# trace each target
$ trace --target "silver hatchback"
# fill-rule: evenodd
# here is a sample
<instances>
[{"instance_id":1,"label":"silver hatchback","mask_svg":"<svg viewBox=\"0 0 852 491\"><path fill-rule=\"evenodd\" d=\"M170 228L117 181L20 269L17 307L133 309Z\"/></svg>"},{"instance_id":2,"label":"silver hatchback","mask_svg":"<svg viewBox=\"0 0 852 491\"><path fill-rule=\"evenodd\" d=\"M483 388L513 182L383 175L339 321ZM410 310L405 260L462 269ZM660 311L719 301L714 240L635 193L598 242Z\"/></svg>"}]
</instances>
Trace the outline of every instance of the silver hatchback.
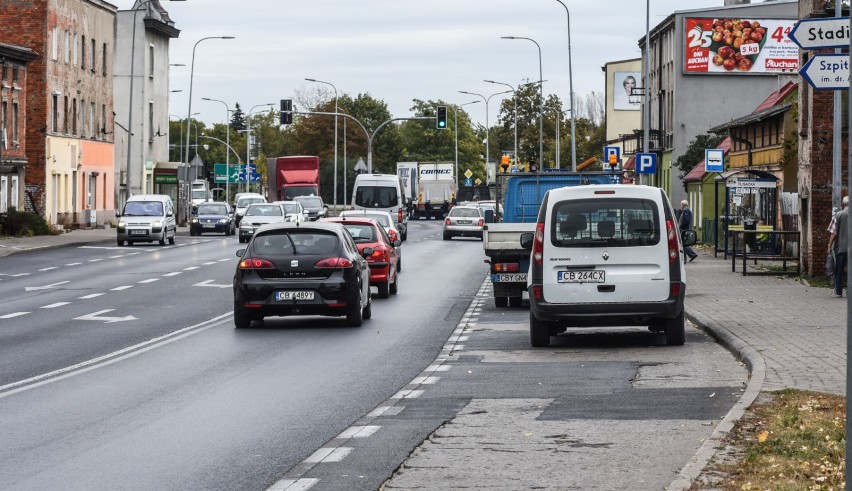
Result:
<instances>
[{"instance_id":1,"label":"silver hatchback","mask_svg":"<svg viewBox=\"0 0 852 491\"><path fill-rule=\"evenodd\" d=\"M470 206L460 205L452 208L445 219L443 227L443 240L450 240L453 236L472 237L478 237L481 241L483 237L484 218L482 209L476 206Z\"/></svg>"}]
</instances>

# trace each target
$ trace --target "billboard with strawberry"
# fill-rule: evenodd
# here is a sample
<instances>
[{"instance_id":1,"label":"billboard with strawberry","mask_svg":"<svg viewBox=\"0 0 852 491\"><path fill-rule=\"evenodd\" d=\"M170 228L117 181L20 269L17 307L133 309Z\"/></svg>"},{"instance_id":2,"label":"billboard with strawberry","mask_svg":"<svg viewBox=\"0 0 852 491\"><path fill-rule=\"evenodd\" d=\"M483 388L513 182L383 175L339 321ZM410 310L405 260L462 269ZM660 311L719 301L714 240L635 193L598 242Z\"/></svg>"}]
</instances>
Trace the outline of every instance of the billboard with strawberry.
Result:
<instances>
[{"instance_id":1,"label":"billboard with strawberry","mask_svg":"<svg viewBox=\"0 0 852 491\"><path fill-rule=\"evenodd\" d=\"M798 73L798 47L788 36L796 22L796 19L750 19L728 18L684 18L684 74L767 74Z\"/></svg>"}]
</instances>

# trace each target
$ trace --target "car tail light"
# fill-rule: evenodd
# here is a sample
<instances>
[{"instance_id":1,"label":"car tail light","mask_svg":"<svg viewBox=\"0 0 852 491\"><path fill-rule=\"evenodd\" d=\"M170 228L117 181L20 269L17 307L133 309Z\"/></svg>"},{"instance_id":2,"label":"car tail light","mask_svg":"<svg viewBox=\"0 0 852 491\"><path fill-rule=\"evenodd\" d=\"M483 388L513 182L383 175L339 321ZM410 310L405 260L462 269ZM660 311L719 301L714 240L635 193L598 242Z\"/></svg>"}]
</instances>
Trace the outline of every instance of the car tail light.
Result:
<instances>
[{"instance_id":1,"label":"car tail light","mask_svg":"<svg viewBox=\"0 0 852 491\"><path fill-rule=\"evenodd\" d=\"M384 258L387 254L388 250L384 247L375 247L373 253L370 257L370 259L380 259Z\"/></svg>"},{"instance_id":2,"label":"car tail light","mask_svg":"<svg viewBox=\"0 0 852 491\"><path fill-rule=\"evenodd\" d=\"M673 263L678 260L679 253L678 252L678 243L677 238L676 227L674 223L671 219L666 219L667 236L668 244L669 264Z\"/></svg>"},{"instance_id":3,"label":"car tail light","mask_svg":"<svg viewBox=\"0 0 852 491\"><path fill-rule=\"evenodd\" d=\"M484 227L484 219L482 218L481 217L478 221L478 226L482 227L483 225Z\"/></svg>"},{"instance_id":4,"label":"car tail light","mask_svg":"<svg viewBox=\"0 0 852 491\"><path fill-rule=\"evenodd\" d=\"M543 262L543 247L544 227L544 223L536 223L536 226L533 244L533 248L532 252L533 258L538 266L542 266Z\"/></svg>"},{"instance_id":5,"label":"car tail light","mask_svg":"<svg viewBox=\"0 0 852 491\"><path fill-rule=\"evenodd\" d=\"M240 261L239 266L240 269L271 269L275 267L272 262L268 260L260 258L248 258Z\"/></svg>"},{"instance_id":6,"label":"car tail light","mask_svg":"<svg viewBox=\"0 0 852 491\"><path fill-rule=\"evenodd\" d=\"M452 225L452 223L450 219L448 218L446 218L444 224L450 226L448 225Z\"/></svg>"},{"instance_id":7,"label":"car tail light","mask_svg":"<svg viewBox=\"0 0 852 491\"><path fill-rule=\"evenodd\" d=\"M676 298L680 296L682 284L682 283L678 281L676 282L672 282L671 285L671 290L670 294L671 298Z\"/></svg>"},{"instance_id":8,"label":"car tail light","mask_svg":"<svg viewBox=\"0 0 852 491\"><path fill-rule=\"evenodd\" d=\"M534 299L540 300L543 298L541 285L534 285L533 284L531 292Z\"/></svg>"},{"instance_id":9,"label":"car tail light","mask_svg":"<svg viewBox=\"0 0 852 491\"><path fill-rule=\"evenodd\" d=\"M397 234L395 230L390 230L389 232L388 230L388 235L391 240L391 241L395 241L398 239Z\"/></svg>"},{"instance_id":10,"label":"car tail light","mask_svg":"<svg viewBox=\"0 0 852 491\"><path fill-rule=\"evenodd\" d=\"M519 272L520 268L519 263L495 263L494 266L496 272L503 273L514 273Z\"/></svg>"},{"instance_id":11,"label":"car tail light","mask_svg":"<svg viewBox=\"0 0 852 491\"><path fill-rule=\"evenodd\" d=\"M353 262L347 258L339 257L329 258L323 259L314 264L316 268L348 268L353 266Z\"/></svg>"},{"instance_id":12,"label":"car tail light","mask_svg":"<svg viewBox=\"0 0 852 491\"><path fill-rule=\"evenodd\" d=\"M398 211L398 221L399 223L403 222L404 217L402 208L401 210L400 208Z\"/></svg>"}]
</instances>

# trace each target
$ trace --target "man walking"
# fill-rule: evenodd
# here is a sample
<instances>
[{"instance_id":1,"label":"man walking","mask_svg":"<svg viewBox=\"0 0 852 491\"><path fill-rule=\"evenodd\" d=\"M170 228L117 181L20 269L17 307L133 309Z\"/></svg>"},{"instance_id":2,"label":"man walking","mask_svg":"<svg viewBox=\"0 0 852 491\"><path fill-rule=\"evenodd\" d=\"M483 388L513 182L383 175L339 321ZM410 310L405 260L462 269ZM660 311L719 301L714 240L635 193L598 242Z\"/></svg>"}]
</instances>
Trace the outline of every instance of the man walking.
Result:
<instances>
[{"instance_id":1,"label":"man walking","mask_svg":"<svg viewBox=\"0 0 852 491\"><path fill-rule=\"evenodd\" d=\"M848 243L848 196L842 197L842 210L836 214L829 227L830 236L828 245L829 247L829 253L834 253L835 257L834 285L834 292L837 297L842 297L842 288L848 257L847 251Z\"/></svg>"},{"instance_id":2,"label":"man walking","mask_svg":"<svg viewBox=\"0 0 852 491\"><path fill-rule=\"evenodd\" d=\"M679 220L679 229L681 232L690 229L692 220L692 213L687 200L681 200L681 214ZM691 262L695 260L698 256L698 254L692 250L691 246L684 246L684 254L688 257L688 261Z\"/></svg>"}]
</instances>

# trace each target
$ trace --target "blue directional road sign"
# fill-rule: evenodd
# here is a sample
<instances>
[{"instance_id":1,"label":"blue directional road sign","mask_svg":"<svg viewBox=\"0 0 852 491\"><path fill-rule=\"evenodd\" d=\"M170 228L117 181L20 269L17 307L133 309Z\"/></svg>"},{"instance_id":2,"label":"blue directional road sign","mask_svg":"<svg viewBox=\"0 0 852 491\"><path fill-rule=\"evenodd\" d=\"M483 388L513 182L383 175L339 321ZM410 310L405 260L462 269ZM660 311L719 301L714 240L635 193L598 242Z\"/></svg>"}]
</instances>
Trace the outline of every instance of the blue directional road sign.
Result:
<instances>
[{"instance_id":1,"label":"blue directional road sign","mask_svg":"<svg viewBox=\"0 0 852 491\"><path fill-rule=\"evenodd\" d=\"M844 90L849 88L849 79L850 71L848 54L814 54L800 71L800 75L813 87L818 90Z\"/></svg>"},{"instance_id":2,"label":"blue directional road sign","mask_svg":"<svg viewBox=\"0 0 852 491\"><path fill-rule=\"evenodd\" d=\"M257 172L256 164L248 164L240 167L239 172L239 182L256 182L260 180L260 176Z\"/></svg>"},{"instance_id":3,"label":"blue directional road sign","mask_svg":"<svg viewBox=\"0 0 852 491\"><path fill-rule=\"evenodd\" d=\"M635 153L635 172L638 174L655 174L657 170L657 155L654 153Z\"/></svg>"},{"instance_id":4,"label":"blue directional road sign","mask_svg":"<svg viewBox=\"0 0 852 491\"><path fill-rule=\"evenodd\" d=\"M724 172L724 151L721 149L705 149L705 172L715 172L720 173Z\"/></svg>"},{"instance_id":5,"label":"blue directional road sign","mask_svg":"<svg viewBox=\"0 0 852 491\"><path fill-rule=\"evenodd\" d=\"M803 19L798 21L788 35L789 38L804 50L829 48L845 48L849 46L850 29L849 24L850 24L848 16L847 18L827 18Z\"/></svg>"}]
</instances>

